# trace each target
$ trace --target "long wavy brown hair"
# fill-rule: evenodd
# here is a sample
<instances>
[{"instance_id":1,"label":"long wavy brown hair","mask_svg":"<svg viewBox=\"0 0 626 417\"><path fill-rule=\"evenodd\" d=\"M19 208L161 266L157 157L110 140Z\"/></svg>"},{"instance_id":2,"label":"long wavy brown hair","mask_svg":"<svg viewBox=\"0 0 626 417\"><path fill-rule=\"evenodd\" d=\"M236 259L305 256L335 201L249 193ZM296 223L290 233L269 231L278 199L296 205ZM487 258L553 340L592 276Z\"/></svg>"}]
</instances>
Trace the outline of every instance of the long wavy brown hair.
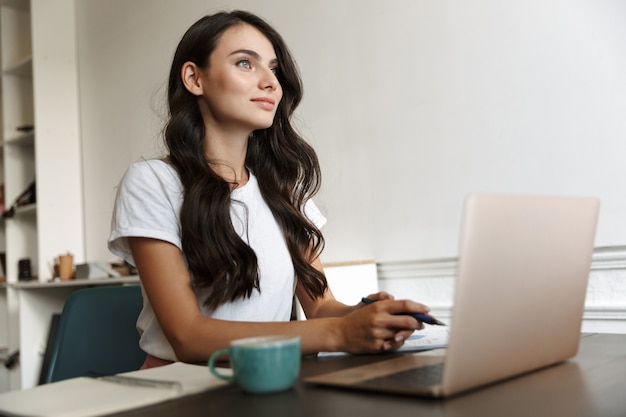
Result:
<instances>
[{"instance_id":1,"label":"long wavy brown hair","mask_svg":"<svg viewBox=\"0 0 626 417\"><path fill-rule=\"evenodd\" d=\"M180 216L182 232L182 246L194 286L207 288L208 295L204 303L209 310L243 297L250 297L254 290L260 290L257 255L235 231L230 216L232 184L226 181L211 168L204 149L205 126L200 111L197 98L186 89L181 80L181 68L185 62L191 61L201 68L207 68L211 54L224 31L234 25L245 24L253 26L266 36L273 46L277 56L279 67L277 77L284 92L271 127L253 132L249 139L245 165L256 175L262 195L282 230L299 281L312 298L320 297L328 287L324 274L311 266L311 262L318 257L324 247L324 239L319 229L304 215L304 204L319 191L321 178L318 159L313 149L295 130L290 119L302 97L302 85L296 65L283 39L275 30L259 17L243 11L232 11L203 17L191 26L180 41L174 56L169 78L168 92L169 118L164 130L165 143L169 153L168 160L175 168L182 182L184 195Z\"/></svg>"}]
</instances>

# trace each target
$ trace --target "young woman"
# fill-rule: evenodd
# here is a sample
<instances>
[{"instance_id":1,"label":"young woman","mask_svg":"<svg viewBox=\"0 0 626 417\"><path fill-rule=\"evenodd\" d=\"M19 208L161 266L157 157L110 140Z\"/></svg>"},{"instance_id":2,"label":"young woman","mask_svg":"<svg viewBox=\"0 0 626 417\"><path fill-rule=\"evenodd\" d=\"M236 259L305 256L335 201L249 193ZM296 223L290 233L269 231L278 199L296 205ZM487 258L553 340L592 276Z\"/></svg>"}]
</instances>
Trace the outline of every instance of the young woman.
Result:
<instances>
[{"instance_id":1,"label":"young woman","mask_svg":"<svg viewBox=\"0 0 626 417\"><path fill-rule=\"evenodd\" d=\"M232 339L273 334L301 335L303 354L325 351L368 353L397 349L422 324L402 312L427 312L427 306L407 300L399 301L384 292L368 295L379 303L348 306L336 301L328 287L319 258L324 243L320 229L326 221L310 198L318 191L320 178L318 159L313 150L292 127L290 119L303 94L297 68L281 36L258 16L240 11L205 16L190 27L178 45L171 68L168 90L169 118L164 133L168 154L163 160L140 161L131 166L119 185L109 242L110 250L137 267L144 293L144 306L138 320L142 347L148 354L144 368L179 361L192 362L205 361L216 349L225 348ZM306 321L289 321L294 292L308 317Z\"/></svg>"}]
</instances>

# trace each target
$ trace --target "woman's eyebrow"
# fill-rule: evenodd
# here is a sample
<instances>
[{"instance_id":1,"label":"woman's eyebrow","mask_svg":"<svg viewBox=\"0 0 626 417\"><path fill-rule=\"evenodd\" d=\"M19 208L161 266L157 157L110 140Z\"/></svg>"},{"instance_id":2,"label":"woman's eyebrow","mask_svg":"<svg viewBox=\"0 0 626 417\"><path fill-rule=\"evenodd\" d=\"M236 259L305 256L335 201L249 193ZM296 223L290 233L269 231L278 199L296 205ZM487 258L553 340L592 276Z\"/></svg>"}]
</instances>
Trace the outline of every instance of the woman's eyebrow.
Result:
<instances>
[{"instance_id":1,"label":"woman's eyebrow","mask_svg":"<svg viewBox=\"0 0 626 417\"><path fill-rule=\"evenodd\" d=\"M238 54L244 54L249 56L253 58L258 61L262 60L261 59L261 56L256 52L252 50L244 49L234 50L230 55L230 56ZM279 59L275 58L269 61L269 63L273 65L278 63L278 60Z\"/></svg>"}]
</instances>

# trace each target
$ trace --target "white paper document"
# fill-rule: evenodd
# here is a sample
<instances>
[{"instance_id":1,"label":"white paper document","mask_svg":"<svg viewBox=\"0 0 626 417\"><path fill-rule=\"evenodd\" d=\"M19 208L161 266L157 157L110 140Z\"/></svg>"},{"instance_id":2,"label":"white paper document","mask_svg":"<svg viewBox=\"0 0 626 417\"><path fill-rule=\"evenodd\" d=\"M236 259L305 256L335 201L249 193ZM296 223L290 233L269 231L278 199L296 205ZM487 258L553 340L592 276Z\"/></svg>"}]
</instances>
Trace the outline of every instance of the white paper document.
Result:
<instances>
[{"instance_id":1,"label":"white paper document","mask_svg":"<svg viewBox=\"0 0 626 417\"><path fill-rule=\"evenodd\" d=\"M443 348L447 347L449 335L449 329L446 327L430 327L422 330L415 331L398 351L401 352L415 352L439 348Z\"/></svg>"},{"instance_id":2,"label":"white paper document","mask_svg":"<svg viewBox=\"0 0 626 417\"><path fill-rule=\"evenodd\" d=\"M166 366L120 374L115 376L99 378L80 377L39 386L25 390L8 392L0 394L0 414L8 416L83 417L99 416L141 407L227 385L228 383L212 375L206 366L185 364L177 362ZM220 373L228 374L231 369L220 369Z\"/></svg>"},{"instance_id":3,"label":"white paper document","mask_svg":"<svg viewBox=\"0 0 626 417\"><path fill-rule=\"evenodd\" d=\"M446 327L429 327L422 330L415 331L396 352L417 352L447 347L449 335L449 329ZM344 352L320 352L317 357L329 357L333 356L348 355Z\"/></svg>"}]
</instances>

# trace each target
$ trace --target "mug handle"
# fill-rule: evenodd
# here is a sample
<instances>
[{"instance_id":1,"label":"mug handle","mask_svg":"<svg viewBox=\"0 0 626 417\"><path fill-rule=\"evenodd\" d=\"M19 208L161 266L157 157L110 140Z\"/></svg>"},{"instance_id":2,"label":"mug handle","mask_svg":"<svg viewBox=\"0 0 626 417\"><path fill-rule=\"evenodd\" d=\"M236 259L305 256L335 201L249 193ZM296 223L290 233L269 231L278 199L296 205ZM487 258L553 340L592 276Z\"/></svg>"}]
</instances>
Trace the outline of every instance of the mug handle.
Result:
<instances>
[{"instance_id":1,"label":"mug handle","mask_svg":"<svg viewBox=\"0 0 626 417\"><path fill-rule=\"evenodd\" d=\"M226 355L227 357L229 354L229 349L222 349L213 353L210 358L208 364L211 373L215 376L223 380L231 382L234 381L234 376L220 374L215 367L215 362L218 357Z\"/></svg>"}]
</instances>

